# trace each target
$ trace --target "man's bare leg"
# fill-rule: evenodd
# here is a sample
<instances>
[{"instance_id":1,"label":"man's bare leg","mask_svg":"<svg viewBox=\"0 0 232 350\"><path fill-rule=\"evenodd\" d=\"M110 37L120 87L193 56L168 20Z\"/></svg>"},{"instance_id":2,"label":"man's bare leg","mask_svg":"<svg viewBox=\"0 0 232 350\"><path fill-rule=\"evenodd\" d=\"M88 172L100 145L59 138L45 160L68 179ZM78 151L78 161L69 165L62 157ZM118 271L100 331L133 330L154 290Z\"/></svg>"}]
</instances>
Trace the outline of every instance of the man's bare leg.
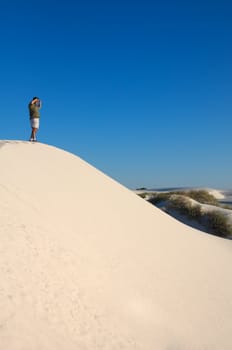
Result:
<instances>
[{"instance_id":1,"label":"man's bare leg","mask_svg":"<svg viewBox=\"0 0 232 350\"><path fill-rule=\"evenodd\" d=\"M31 141L35 141L36 140L36 136L38 129L36 128L32 128L32 130L30 138Z\"/></svg>"}]
</instances>

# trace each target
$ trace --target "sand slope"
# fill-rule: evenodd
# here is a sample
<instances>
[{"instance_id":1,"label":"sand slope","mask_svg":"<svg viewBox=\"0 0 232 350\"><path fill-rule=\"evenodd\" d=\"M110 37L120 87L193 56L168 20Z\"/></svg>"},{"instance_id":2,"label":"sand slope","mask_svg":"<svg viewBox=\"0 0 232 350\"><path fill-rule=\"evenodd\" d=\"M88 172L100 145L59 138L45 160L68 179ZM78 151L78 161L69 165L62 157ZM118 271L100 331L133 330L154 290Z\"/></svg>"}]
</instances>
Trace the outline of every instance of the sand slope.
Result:
<instances>
[{"instance_id":1,"label":"sand slope","mask_svg":"<svg viewBox=\"0 0 232 350\"><path fill-rule=\"evenodd\" d=\"M120 349L141 350L201 350L232 350L232 276L231 272L232 242L202 233L178 222L74 155L47 145L16 141L0 141L0 344L0 348L6 350L116 350Z\"/></svg>"}]
</instances>

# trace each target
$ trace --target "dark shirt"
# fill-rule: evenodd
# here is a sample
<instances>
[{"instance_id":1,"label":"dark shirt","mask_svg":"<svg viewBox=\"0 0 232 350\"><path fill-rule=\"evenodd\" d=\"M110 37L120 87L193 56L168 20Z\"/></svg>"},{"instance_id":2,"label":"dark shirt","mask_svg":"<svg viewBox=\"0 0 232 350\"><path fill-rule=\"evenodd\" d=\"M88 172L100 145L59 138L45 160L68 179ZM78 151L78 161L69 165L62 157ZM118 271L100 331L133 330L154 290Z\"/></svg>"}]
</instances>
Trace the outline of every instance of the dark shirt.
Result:
<instances>
[{"instance_id":1,"label":"dark shirt","mask_svg":"<svg viewBox=\"0 0 232 350\"><path fill-rule=\"evenodd\" d=\"M37 118L41 117L40 116L39 110L40 106L40 103L33 103L32 105L31 101L28 106L29 109L30 119Z\"/></svg>"}]
</instances>

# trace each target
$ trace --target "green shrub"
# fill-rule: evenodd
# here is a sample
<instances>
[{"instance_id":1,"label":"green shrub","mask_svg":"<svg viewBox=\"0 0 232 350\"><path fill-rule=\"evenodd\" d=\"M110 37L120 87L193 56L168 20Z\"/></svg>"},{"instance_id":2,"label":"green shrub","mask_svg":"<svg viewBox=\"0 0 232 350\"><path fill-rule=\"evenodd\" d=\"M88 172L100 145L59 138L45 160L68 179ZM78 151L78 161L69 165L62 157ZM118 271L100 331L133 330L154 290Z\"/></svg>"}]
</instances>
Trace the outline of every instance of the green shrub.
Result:
<instances>
[{"instance_id":1,"label":"green shrub","mask_svg":"<svg viewBox=\"0 0 232 350\"><path fill-rule=\"evenodd\" d=\"M168 200L172 194L164 192L166 193L154 193L149 200L148 200L151 204L156 205L161 202L164 201Z\"/></svg>"},{"instance_id":2,"label":"green shrub","mask_svg":"<svg viewBox=\"0 0 232 350\"><path fill-rule=\"evenodd\" d=\"M159 193L161 192L153 193L151 199L150 197L149 202L155 205L160 202L166 200L167 200L173 195L179 195L191 198L199 202L199 203L208 204L216 206L219 206L219 203L215 197L208 192L204 190L192 190L188 191L181 191L165 192ZM143 199L146 196L143 194L138 194L141 196L143 195Z\"/></svg>"},{"instance_id":3,"label":"green shrub","mask_svg":"<svg viewBox=\"0 0 232 350\"><path fill-rule=\"evenodd\" d=\"M184 196L180 195L172 195L169 200L168 208L178 210L181 214L186 215L187 215L189 207L190 207L190 203L189 202Z\"/></svg>"},{"instance_id":4,"label":"green shrub","mask_svg":"<svg viewBox=\"0 0 232 350\"><path fill-rule=\"evenodd\" d=\"M207 214L207 219L208 227L214 234L219 236L222 237L232 237L232 226L229 222L228 218L220 212L218 211L214 211Z\"/></svg>"},{"instance_id":5,"label":"green shrub","mask_svg":"<svg viewBox=\"0 0 232 350\"><path fill-rule=\"evenodd\" d=\"M144 199L145 199L148 194L149 193L144 192L143 193L139 193L138 196L139 196Z\"/></svg>"},{"instance_id":6,"label":"green shrub","mask_svg":"<svg viewBox=\"0 0 232 350\"><path fill-rule=\"evenodd\" d=\"M205 204L209 204L218 206L219 204L219 203L215 197L208 192L204 190L192 190L188 191L175 191L167 193L169 196L174 194L183 196L191 198L201 203Z\"/></svg>"},{"instance_id":7,"label":"green shrub","mask_svg":"<svg viewBox=\"0 0 232 350\"><path fill-rule=\"evenodd\" d=\"M218 206L219 204L216 198L208 192L204 190L191 190L186 192L185 195L199 202L204 204L208 204Z\"/></svg>"},{"instance_id":8,"label":"green shrub","mask_svg":"<svg viewBox=\"0 0 232 350\"><path fill-rule=\"evenodd\" d=\"M200 205L193 205L195 206L190 206L188 209L188 217L192 219L194 219L198 221L201 221L202 215L203 215L202 210Z\"/></svg>"},{"instance_id":9,"label":"green shrub","mask_svg":"<svg viewBox=\"0 0 232 350\"><path fill-rule=\"evenodd\" d=\"M199 221L201 220L202 214L201 206L199 205L192 204L186 197L178 195L175 195L171 197L169 203L169 209L171 208L177 210L178 210L179 213L186 216L190 219L193 219Z\"/></svg>"}]
</instances>

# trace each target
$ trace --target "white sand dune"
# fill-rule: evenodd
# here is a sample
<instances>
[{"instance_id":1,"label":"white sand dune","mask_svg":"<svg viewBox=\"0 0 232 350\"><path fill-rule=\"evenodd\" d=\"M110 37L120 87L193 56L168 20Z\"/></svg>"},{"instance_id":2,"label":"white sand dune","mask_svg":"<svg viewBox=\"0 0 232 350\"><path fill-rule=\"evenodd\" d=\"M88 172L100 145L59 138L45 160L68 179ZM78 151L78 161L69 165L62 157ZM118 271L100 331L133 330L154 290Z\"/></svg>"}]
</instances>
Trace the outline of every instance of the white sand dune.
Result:
<instances>
[{"instance_id":1,"label":"white sand dune","mask_svg":"<svg viewBox=\"0 0 232 350\"><path fill-rule=\"evenodd\" d=\"M212 195L218 200L224 199L225 197L224 193L222 191L214 189L206 189L206 191L207 191Z\"/></svg>"},{"instance_id":2,"label":"white sand dune","mask_svg":"<svg viewBox=\"0 0 232 350\"><path fill-rule=\"evenodd\" d=\"M47 145L16 141L0 141L0 349L5 350L164 350L232 350L232 276L231 272L232 252L232 242L202 233L178 222L74 155Z\"/></svg>"}]
</instances>

